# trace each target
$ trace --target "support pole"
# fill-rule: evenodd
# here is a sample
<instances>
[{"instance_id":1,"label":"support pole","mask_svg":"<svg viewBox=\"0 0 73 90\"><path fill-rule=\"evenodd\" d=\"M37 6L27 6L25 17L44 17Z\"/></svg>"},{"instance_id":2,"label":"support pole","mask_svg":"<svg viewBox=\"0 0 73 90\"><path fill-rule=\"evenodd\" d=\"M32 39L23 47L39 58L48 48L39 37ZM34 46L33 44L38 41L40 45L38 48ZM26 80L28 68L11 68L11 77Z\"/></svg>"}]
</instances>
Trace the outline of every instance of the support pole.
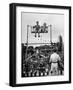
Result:
<instances>
[{"instance_id":1,"label":"support pole","mask_svg":"<svg viewBox=\"0 0 73 90\"><path fill-rule=\"evenodd\" d=\"M27 48L28 46L28 33L29 25L27 25Z\"/></svg>"},{"instance_id":2,"label":"support pole","mask_svg":"<svg viewBox=\"0 0 73 90\"><path fill-rule=\"evenodd\" d=\"M27 25L27 36L26 47L26 51L25 58L27 58L27 54L28 46L28 33L29 25Z\"/></svg>"},{"instance_id":3,"label":"support pole","mask_svg":"<svg viewBox=\"0 0 73 90\"><path fill-rule=\"evenodd\" d=\"M52 25L50 23L50 43L52 43Z\"/></svg>"}]
</instances>

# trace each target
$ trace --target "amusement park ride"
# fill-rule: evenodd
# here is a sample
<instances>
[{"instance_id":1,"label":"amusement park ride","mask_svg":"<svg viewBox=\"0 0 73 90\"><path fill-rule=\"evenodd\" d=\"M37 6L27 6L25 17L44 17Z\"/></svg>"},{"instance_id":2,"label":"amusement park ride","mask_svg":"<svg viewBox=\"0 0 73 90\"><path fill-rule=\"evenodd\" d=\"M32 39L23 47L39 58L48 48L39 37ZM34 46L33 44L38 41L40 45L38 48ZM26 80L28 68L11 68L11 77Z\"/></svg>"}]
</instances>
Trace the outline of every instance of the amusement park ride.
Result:
<instances>
[{"instance_id":1,"label":"amusement park ride","mask_svg":"<svg viewBox=\"0 0 73 90\"><path fill-rule=\"evenodd\" d=\"M38 33L38 37L40 37L40 33L48 33L48 27L45 22L43 25L43 26L40 27L39 22L37 21L35 26L31 27L33 28L33 32L32 30L31 33L35 33L35 38L37 33Z\"/></svg>"},{"instance_id":2,"label":"amusement park ride","mask_svg":"<svg viewBox=\"0 0 73 90\"><path fill-rule=\"evenodd\" d=\"M35 26L33 26L27 25L27 40L25 44L27 48L26 49L26 58L27 56L28 45L32 44L30 45L35 44L36 44L36 43L29 43L28 40L28 36L29 38L28 33L28 32L31 27L31 34L35 34L34 37L37 38L37 37L40 38L41 37L40 34L44 33L42 34L47 33L48 33L49 27L50 29L50 43L47 43L48 44L52 44L52 25L50 25L52 24L48 25L45 23L44 22L43 26L40 26L38 21L37 21ZM46 43L38 43L37 44L45 44L46 46Z\"/></svg>"},{"instance_id":3,"label":"amusement park ride","mask_svg":"<svg viewBox=\"0 0 73 90\"><path fill-rule=\"evenodd\" d=\"M48 30L49 27L50 29L50 43L52 43L52 25L50 25L52 24L48 25L45 23L44 22L43 26L40 26L38 21L37 21L35 26L33 26L27 25L27 41L26 45L29 44L28 41L28 36L29 26L31 29L31 33L36 35L34 35L36 39L38 36L40 39L40 34L44 33L48 33L49 28ZM39 43L38 42L38 44L39 44ZM41 42L41 44L42 44L42 43Z\"/></svg>"}]
</instances>

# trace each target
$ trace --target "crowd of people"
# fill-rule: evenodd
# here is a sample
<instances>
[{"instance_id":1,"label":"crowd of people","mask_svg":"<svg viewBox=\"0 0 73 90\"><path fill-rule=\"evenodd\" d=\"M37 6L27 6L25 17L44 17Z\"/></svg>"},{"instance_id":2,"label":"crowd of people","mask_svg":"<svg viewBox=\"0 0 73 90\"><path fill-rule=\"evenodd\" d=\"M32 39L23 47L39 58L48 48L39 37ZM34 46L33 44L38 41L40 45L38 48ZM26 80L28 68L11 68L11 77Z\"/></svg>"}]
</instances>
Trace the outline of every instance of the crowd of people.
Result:
<instances>
[{"instance_id":1,"label":"crowd of people","mask_svg":"<svg viewBox=\"0 0 73 90\"><path fill-rule=\"evenodd\" d=\"M55 47L51 49L51 51L48 50L51 48L46 49L45 47L43 51L41 50L44 48L41 48L41 49L37 47L38 48L33 49L35 50L33 51L32 52L33 48L30 49L30 52L28 52L26 59L24 54L23 57L24 55L23 60L23 67L22 74L23 78L24 76L28 77L27 76L29 77L34 76L38 76L53 75L63 75L64 73L64 56L62 51L59 52L57 49L56 47L55 49Z\"/></svg>"}]
</instances>

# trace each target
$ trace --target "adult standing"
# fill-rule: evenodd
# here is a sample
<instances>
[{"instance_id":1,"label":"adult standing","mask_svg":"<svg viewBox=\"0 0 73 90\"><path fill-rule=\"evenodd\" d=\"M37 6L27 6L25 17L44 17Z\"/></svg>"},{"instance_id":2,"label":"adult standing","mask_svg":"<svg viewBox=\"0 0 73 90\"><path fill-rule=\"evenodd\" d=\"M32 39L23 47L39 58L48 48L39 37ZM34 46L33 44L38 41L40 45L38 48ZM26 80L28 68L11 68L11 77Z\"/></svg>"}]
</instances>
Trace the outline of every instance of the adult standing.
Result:
<instances>
[{"instance_id":1,"label":"adult standing","mask_svg":"<svg viewBox=\"0 0 73 90\"><path fill-rule=\"evenodd\" d=\"M58 64L61 60L60 55L59 57L59 53L58 55L56 51L58 50L54 49L54 52L51 54L49 63L51 64L50 74L53 75L58 75L59 73L59 68Z\"/></svg>"}]
</instances>

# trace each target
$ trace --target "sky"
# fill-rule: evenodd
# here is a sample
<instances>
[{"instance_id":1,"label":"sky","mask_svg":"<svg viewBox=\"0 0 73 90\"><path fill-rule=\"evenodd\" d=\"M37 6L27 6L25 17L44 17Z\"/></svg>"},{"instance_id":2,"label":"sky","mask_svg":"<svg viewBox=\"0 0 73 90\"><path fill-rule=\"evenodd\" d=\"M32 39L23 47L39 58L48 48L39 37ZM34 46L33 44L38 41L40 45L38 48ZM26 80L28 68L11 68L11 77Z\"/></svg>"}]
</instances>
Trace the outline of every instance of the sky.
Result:
<instances>
[{"instance_id":1,"label":"sky","mask_svg":"<svg viewBox=\"0 0 73 90\"><path fill-rule=\"evenodd\" d=\"M26 43L27 39L27 25L34 26L36 23L36 21L39 21L39 25L42 26L45 21L47 24L48 25L50 25L51 23L52 27L52 40L53 42L57 42L58 41L58 37L60 34L63 38L64 40L64 16L65 15L61 14L56 13L58 14L52 13L46 13L48 14L40 13L42 14L38 13L28 13L22 12L21 19L22 17L22 24L21 22L22 30L22 36L21 34L22 39L21 37L22 43ZM36 39L34 35L36 35L31 33L31 29L29 26L28 33L28 43L49 43L50 41L50 28L48 28L48 33L46 34L47 33L41 34L40 33L40 37L36 37Z\"/></svg>"}]
</instances>

